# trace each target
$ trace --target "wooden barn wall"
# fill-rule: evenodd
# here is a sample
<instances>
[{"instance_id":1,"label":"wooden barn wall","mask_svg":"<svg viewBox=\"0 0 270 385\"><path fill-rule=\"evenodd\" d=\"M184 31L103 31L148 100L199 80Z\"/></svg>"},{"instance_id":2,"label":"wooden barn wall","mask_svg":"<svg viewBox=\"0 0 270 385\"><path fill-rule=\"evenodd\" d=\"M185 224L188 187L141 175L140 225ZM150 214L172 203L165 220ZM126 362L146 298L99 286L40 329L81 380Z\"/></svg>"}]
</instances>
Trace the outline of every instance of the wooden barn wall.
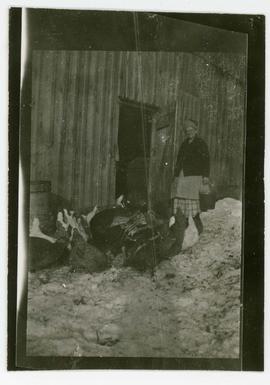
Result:
<instances>
[{"instance_id":1,"label":"wooden barn wall","mask_svg":"<svg viewBox=\"0 0 270 385\"><path fill-rule=\"evenodd\" d=\"M152 52L62 51L35 51L33 55L32 90L31 155L31 180L51 180L53 192L71 201L76 208L96 205L105 206L113 203L115 191L115 164L118 154L117 144L119 105L119 96L136 101L155 105L164 108L176 101L176 149L183 138L182 125L183 120L190 117L199 120L201 135L210 146L212 171L211 176L217 185L226 188L234 185L239 192L241 188L242 162L242 146L244 123L244 83L240 81L241 73L237 74L237 65L230 65L232 60L225 55L220 55L218 66L214 64L212 55L165 52ZM219 70L222 62L224 69Z\"/></svg>"},{"instance_id":2,"label":"wooden barn wall","mask_svg":"<svg viewBox=\"0 0 270 385\"><path fill-rule=\"evenodd\" d=\"M200 95L201 113L201 118L200 123L202 135L208 142L211 153L211 176L219 188L220 195L225 196L232 196L241 200L243 169L243 156L245 125L246 70L246 60L245 56L230 54L220 54L216 53L212 54L201 53L195 56L198 60L195 61L195 72L200 75L197 78L197 88Z\"/></svg>"}]
</instances>

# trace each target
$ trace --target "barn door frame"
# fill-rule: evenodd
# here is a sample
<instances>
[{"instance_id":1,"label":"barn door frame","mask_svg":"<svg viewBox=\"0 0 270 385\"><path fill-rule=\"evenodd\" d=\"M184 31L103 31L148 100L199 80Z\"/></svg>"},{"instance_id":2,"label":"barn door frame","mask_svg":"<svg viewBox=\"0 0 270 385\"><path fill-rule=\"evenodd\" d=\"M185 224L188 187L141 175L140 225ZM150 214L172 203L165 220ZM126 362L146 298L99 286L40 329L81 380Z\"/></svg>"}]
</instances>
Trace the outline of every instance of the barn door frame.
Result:
<instances>
[{"instance_id":1,"label":"barn door frame","mask_svg":"<svg viewBox=\"0 0 270 385\"><path fill-rule=\"evenodd\" d=\"M142 117L144 120L144 110L151 114L151 121L152 119L150 138L150 152L151 154L152 138L153 120L156 114L160 112L161 108L156 105L147 103L137 100L130 99L119 95L118 97L117 110L117 125L115 141L115 159L114 164L115 168L114 179L114 186L116 186L116 174L117 164L119 161L119 156L118 139L119 131L120 115L121 105L126 105L133 108L136 108L141 111ZM147 198L147 203L149 203L148 197L149 195L148 191L149 179L149 166L146 171L147 175L146 177L147 181L146 180Z\"/></svg>"},{"instance_id":2,"label":"barn door frame","mask_svg":"<svg viewBox=\"0 0 270 385\"><path fill-rule=\"evenodd\" d=\"M166 107L158 111L153 118L152 125L151 145L149 169L148 188L148 206L151 210L157 201L170 199L171 181L174 170L176 148L175 147L176 129L178 109L178 103L175 101ZM167 132L160 133L166 128L168 128ZM167 194L165 191L165 185L168 192ZM159 144L161 148L157 149ZM162 144L164 145L162 149Z\"/></svg>"}]
</instances>

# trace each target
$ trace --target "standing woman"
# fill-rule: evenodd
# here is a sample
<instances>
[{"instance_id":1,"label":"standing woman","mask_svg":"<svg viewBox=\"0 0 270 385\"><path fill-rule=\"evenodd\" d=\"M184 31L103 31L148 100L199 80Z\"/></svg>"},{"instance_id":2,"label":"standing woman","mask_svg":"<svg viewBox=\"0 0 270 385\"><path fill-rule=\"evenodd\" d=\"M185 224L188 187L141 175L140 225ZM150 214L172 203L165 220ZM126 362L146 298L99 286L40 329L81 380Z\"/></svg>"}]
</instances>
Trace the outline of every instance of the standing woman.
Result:
<instances>
[{"instance_id":1,"label":"standing woman","mask_svg":"<svg viewBox=\"0 0 270 385\"><path fill-rule=\"evenodd\" d=\"M178 209L181 209L187 220L187 225L189 216L192 216L199 234L201 234L203 230L203 225L200 216L199 192L202 184L209 184L209 178L210 166L209 157L209 153L207 145L197 134L198 130L197 123L192 120L186 120L184 123L184 129L186 138L180 147L177 158L174 175L174 188L172 192L173 204L173 214L176 214Z\"/></svg>"}]
</instances>

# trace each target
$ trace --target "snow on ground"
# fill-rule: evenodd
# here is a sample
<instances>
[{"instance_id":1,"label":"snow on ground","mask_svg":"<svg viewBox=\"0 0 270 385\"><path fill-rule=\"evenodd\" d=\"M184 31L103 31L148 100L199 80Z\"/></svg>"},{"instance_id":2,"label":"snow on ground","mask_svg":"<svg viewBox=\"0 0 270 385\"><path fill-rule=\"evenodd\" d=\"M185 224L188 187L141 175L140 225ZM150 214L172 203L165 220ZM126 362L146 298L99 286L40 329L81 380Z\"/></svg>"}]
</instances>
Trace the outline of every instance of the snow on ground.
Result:
<instances>
[{"instance_id":1,"label":"snow on ground","mask_svg":"<svg viewBox=\"0 0 270 385\"><path fill-rule=\"evenodd\" d=\"M95 274L73 273L66 267L51 269L29 274L27 340L27 354L33 356L79 356L174 357L235 358L239 357L240 329L241 222L241 202L228 198L217 202L215 210L201 214L205 229L198 242L191 248L170 259L163 262L157 267L154 277L147 273L140 273L130 268L112 268L102 273Z\"/></svg>"}]
</instances>

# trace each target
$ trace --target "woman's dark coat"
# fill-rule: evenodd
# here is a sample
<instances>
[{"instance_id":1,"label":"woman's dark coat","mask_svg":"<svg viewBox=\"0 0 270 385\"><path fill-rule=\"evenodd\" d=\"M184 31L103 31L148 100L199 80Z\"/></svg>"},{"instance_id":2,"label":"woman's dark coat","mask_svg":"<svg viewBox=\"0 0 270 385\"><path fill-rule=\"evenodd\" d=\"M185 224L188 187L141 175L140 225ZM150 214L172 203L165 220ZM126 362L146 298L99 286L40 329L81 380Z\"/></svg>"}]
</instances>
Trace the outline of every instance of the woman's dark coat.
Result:
<instances>
[{"instance_id":1,"label":"woman's dark coat","mask_svg":"<svg viewBox=\"0 0 270 385\"><path fill-rule=\"evenodd\" d=\"M198 176L209 177L210 167L209 157L209 153L207 145L202 139L196 136L190 144L187 138L180 147L177 158L174 175L176 177L178 177L182 169L184 176Z\"/></svg>"}]
</instances>

